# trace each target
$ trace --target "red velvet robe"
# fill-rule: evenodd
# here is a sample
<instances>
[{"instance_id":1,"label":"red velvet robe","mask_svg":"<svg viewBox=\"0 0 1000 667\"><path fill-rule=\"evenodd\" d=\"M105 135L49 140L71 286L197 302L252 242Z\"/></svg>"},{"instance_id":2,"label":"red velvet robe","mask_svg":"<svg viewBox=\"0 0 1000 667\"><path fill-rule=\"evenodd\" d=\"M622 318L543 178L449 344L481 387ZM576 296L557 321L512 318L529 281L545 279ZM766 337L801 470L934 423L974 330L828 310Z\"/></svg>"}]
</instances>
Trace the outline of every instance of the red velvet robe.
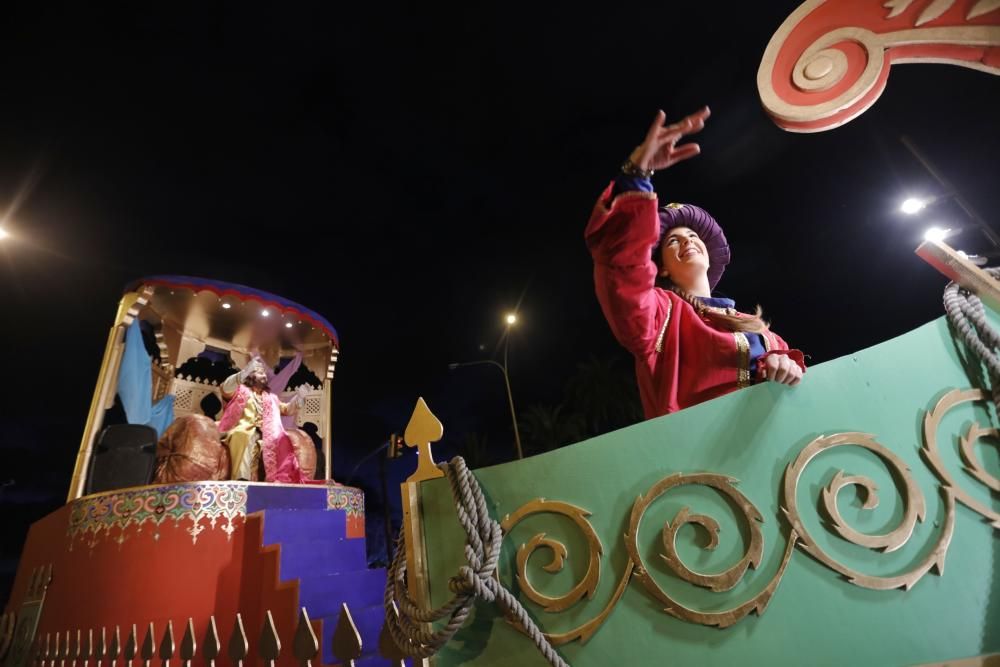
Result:
<instances>
[{"instance_id":1,"label":"red velvet robe","mask_svg":"<svg viewBox=\"0 0 1000 667\"><path fill-rule=\"evenodd\" d=\"M610 185L596 205L585 232L585 239L593 258L596 292L601 307L616 339L633 354L640 395L646 419L673 412L750 385L750 347L746 334L718 329L675 293L656 287L657 268L651 258L652 247L658 242L660 226L656 194L643 192L626 192L612 199ZM804 369L801 352L789 349L785 341L771 331L761 334L766 352L758 361L758 368L769 354L788 354Z\"/></svg>"}]
</instances>

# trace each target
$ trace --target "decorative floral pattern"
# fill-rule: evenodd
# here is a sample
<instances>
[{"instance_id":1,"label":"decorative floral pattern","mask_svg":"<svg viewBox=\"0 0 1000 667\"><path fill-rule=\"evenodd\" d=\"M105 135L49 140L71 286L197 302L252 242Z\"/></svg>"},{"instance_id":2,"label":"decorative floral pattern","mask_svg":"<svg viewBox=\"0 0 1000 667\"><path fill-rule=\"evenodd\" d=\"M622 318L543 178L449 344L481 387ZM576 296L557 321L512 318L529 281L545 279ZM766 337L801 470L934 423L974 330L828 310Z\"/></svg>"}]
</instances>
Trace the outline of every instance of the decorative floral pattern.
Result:
<instances>
[{"instance_id":1,"label":"decorative floral pattern","mask_svg":"<svg viewBox=\"0 0 1000 667\"><path fill-rule=\"evenodd\" d=\"M113 539L120 545L127 539L130 527L134 525L137 533L147 526L153 530L153 540L159 539L161 524L172 518L175 528L189 522L186 532L192 536L192 543L197 543L198 536L208 527L214 530L221 521L221 528L230 539L235 529L234 520L245 518L247 502L247 485L233 482L211 482L149 487L110 493L73 501L67 533L71 551L76 540L81 539L91 549L102 539Z\"/></svg>"},{"instance_id":2,"label":"decorative floral pattern","mask_svg":"<svg viewBox=\"0 0 1000 667\"><path fill-rule=\"evenodd\" d=\"M327 487L327 510L346 510L349 517L364 517L364 493L358 488L344 486L334 483L330 483Z\"/></svg>"}]
</instances>

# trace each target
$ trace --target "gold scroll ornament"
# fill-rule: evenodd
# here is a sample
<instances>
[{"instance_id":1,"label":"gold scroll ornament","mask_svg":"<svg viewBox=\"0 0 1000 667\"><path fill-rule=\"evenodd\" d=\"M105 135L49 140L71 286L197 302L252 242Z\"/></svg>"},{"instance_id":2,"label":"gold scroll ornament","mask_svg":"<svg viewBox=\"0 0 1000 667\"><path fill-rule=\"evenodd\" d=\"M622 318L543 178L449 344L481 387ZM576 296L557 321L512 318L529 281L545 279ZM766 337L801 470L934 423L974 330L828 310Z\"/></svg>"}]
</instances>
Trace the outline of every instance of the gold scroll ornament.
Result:
<instances>
[{"instance_id":1,"label":"gold scroll ornament","mask_svg":"<svg viewBox=\"0 0 1000 667\"><path fill-rule=\"evenodd\" d=\"M710 551L718 546L719 523L715 519L684 507L661 528L662 562L682 581L719 593L732 590L762 562L764 542L760 527L765 519L749 498L736 489L737 479L710 472L670 474L653 484L631 507L624 543L629 559L610 599L596 616L576 628L560 633L545 633L552 645L588 641L610 616L633 576L653 598L664 605L664 612L683 621L722 628L731 626L752 613L762 614L775 594L796 546L853 584L874 590L911 589L928 571L943 574L944 560L955 530L955 499L982 515L994 528L1000 528L1000 516L960 488L941 462L936 432L945 413L961 403L987 399L981 390L951 390L926 412L923 425L923 454L930 467L941 480L940 490L945 516L931 551L907 572L892 576L874 576L861 573L836 560L817 545L801 519L797 497L802 474L807 465L822 453L841 447L857 447L871 452L885 464L896 483L904 504L903 515L897 526L884 534L871 535L855 530L845 522L836 504L839 493L850 486L858 489L864 511L878 507L878 487L869 477L837 471L820 493L820 508L827 514L829 530L848 543L884 553L894 552L909 542L917 524L926 520L927 505L906 461L864 432L847 432L817 437L806 445L786 467L782 491L781 513L791 527L778 569L761 591L743 603L719 612L701 612L682 605L663 590L642 560L638 536L644 514L656 500L673 488L688 485L707 486L727 499L748 528L749 540L741 560L719 574L704 574L683 564L676 550L677 535L683 525L699 526L710 538L704 548ZM504 517L501 526L505 539L522 520L535 514L554 514L567 518L582 533L588 550L587 568L582 578L564 595L552 596L540 592L527 574L532 554L543 548L551 552L551 560L541 568L550 574L561 571L570 553L564 543L540 531L518 547L516 557L516 583L525 596L548 613L559 613L593 599L601 578L604 546L589 519L591 512L565 501L535 498ZM421 446L416 479L442 476L430 457L430 442L441 438L441 425L420 400L407 431L407 444ZM988 473L974 454L974 444L984 438L1000 439L1000 430L975 423L968 427L958 442L959 453L969 475L996 493L1000 488L1000 480ZM422 542L413 555L422 559Z\"/></svg>"}]
</instances>

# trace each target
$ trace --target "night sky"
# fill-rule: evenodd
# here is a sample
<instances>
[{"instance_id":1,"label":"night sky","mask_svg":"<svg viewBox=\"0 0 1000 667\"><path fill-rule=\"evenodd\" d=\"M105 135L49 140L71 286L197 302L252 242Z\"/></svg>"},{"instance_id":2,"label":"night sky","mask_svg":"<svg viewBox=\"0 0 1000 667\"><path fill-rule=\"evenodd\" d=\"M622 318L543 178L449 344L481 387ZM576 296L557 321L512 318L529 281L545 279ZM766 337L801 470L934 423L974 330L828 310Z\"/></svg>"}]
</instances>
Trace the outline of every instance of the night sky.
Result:
<instances>
[{"instance_id":1,"label":"night sky","mask_svg":"<svg viewBox=\"0 0 1000 667\"><path fill-rule=\"evenodd\" d=\"M654 177L662 199L697 203L712 212L726 230L735 258L717 290L747 310L760 303L776 331L818 364L894 337L941 315L942 277L912 254L929 222L963 225L962 211L943 203L916 222L895 212L903 196L941 191L898 140L909 135L993 225L1000 209L1000 78L943 64L896 66L882 98L862 117L832 132L801 136L779 130L760 108L754 76L771 34L799 3L654 3L586 9L579 2L434 8L431 3L282 3L255 9L241 3L54 9L25 4L5 11L0 112L0 207L13 238L0 242L0 302L5 373L0 414L2 556L0 600L4 600L28 524L63 504L109 326L126 282L148 274L185 274L245 284L284 296L322 314L339 330L342 350L333 389L334 476L366 487L370 512L380 505L371 460L350 476L358 461L404 427L417 396L424 396L446 426L445 453L458 452L469 434L488 434L492 461L513 454L501 374L487 366L448 371L448 363L489 358L500 350L504 312L517 307L521 319L510 339L510 379L518 411L559 404L578 364L596 356L630 373L630 360L614 341L598 307L582 232L594 200L644 133L657 108L676 118L707 104L714 112L699 140L703 155ZM970 252L986 250L976 229L966 229L952 243Z\"/></svg>"}]
</instances>

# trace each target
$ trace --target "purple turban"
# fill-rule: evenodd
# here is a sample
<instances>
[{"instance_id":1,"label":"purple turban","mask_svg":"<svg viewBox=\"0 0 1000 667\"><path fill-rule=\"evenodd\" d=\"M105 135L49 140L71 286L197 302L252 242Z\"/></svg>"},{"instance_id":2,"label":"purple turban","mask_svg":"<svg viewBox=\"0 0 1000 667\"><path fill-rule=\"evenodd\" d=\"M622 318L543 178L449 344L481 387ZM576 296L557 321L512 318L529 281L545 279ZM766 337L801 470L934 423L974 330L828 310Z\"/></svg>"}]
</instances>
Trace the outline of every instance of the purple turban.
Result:
<instances>
[{"instance_id":1,"label":"purple turban","mask_svg":"<svg viewBox=\"0 0 1000 667\"><path fill-rule=\"evenodd\" d=\"M709 265L707 276L710 287L714 290L731 258L728 242L722 229L713 217L702 208L693 205L672 203L659 208L660 226L660 237L653 251L653 260L659 266L661 262L660 254L662 241L668 231L676 227L687 227L695 231L706 246L709 258Z\"/></svg>"}]
</instances>

